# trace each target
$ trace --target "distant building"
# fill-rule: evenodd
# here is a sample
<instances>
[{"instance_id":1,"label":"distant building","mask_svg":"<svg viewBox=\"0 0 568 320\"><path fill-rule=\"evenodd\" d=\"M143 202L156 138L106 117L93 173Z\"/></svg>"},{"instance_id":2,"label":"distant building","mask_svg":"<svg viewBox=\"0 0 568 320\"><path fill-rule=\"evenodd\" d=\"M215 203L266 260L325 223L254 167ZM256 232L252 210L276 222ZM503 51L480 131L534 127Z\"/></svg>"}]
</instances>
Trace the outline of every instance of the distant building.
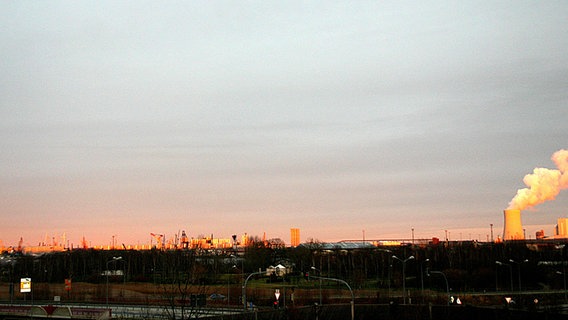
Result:
<instances>
[{"instance_id":1,"label":"distant building","mask_svg":"<svg viewBox=\"0 0 568 320\"><path fill-rule=\"evenodd\" d=\"M299 246L314 250L318 250L331 251L335 250L339 251L344 250L350 251L349 250L373 249L375 249L378 247L367 241L363 242L345 242L341 242L329 243L304 243ZM399 247L401 244L399 241L398 243Z\"/></svg>"},{"instance_id":2,"label":"distant building","mask_svg":"<svg viewBox=\"0 0 568 320\"><path fill-rule=\"evenodd\" d=\"M269 266L266 270L266 275L269 276L274 275L279 276L283 276L287 274L290 270L281 264L276 265L278 266Z\"/></svg>"},{"instance_id":3,"label":"distant building","mask_svg":"<svg viewBox=\"0 0 568 320\"><path fill-rule=\"evenodd\" d=\"M291 235L291 239L290 243L291 247L298 247L296 246L300 245L300 229L298 228L292 228L290 229Z\"/></svg>"},{"instance_id":4,"label":"distant building","mask_svg":"<svg viewBox=\"0 0 568 320\"><path fill-rule=\"evenodd\" d=\"M40 253L57 252L62 252L66 250L63 246L59 245L53 246L55 245L40 245L36 246L27 246L22 248L22 252L26 254L36 254Z\"/></svg>"},{"instance_id":5,"label":"distant building","mask_svg":"<svg viewBox=\"0 0 568 320\"><path fill-rule=\"evenodd\" d=\"M559 218L557 221L556 230L555 238L568 238L568 218Z\"/></svg>"},{"instance_id":6,"label":"distant building","mask_svg":"<svg viewBox=\"0 0 568 320\"><path fill-rule=\"evenodd\" d=\"M210 237L204 237L196 239L192 238L189 245L193 249L228 249L232 248L232 239L213 238L211 235Z\"/></svg>"}]
</instances>

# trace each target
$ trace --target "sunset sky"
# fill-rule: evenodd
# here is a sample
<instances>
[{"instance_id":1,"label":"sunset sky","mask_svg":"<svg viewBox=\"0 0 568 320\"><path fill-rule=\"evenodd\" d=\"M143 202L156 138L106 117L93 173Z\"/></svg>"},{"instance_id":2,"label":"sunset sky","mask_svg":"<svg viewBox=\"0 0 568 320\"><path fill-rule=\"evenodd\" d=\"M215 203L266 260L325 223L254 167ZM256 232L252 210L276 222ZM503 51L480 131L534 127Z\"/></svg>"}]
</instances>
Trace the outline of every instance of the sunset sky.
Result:
<instances>
[{"instance_id":1,"label":"sunset sky","mask_svg":"<svg viewBox=\"0 0 568 320\"><path fill-rule=\"evenodd\" d=\"M302 241L309 240L373 239L410 238L413 227L416 238L442 237L447 229L453 238L486 238L493 223L495 237L503 232L503 211L534 167L556 168L550 157L555 151L568 148L568 1L53 1L3 1L0 15L0 239L5 246L16 244L21 236L29 246L65 233L69 241L77 246L83 236L93 244L109 244L114 235L120 244L149 243L151 231L171 237L182 229L191 237L207 235L224 238L244 234L290 241L290 227L300 228ZM563 190L556 199L522 212L528 237L542 227L549 236L558 218L568 216L568 190Z\"/></svg>"}]
</instances>

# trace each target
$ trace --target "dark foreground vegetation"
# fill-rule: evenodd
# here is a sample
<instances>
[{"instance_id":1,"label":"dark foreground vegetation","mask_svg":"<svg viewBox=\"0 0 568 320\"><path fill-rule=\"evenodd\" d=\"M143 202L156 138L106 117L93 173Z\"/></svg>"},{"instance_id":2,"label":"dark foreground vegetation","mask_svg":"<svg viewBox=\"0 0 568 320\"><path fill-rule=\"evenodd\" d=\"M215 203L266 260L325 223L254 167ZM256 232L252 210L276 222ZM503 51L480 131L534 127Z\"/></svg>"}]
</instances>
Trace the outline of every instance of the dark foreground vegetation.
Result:
<instances>
[{"instance_id":1,"label":"dark foreground vegetation","mask_svg":"<svg viewBox=\"0 0 568 320\"><path fill-rule=\"evenodd\" d=\"M513 312L523 310L524 314L535 312L532 316L560 314L563 304L568 304L566 288L566 243L549 241L519 242L513 241L504 243L444 242L433 244L380 247L367 245L331 246L318 243L307 243L295 248L274 247L261 242L255 242L241 251L161 250L138 251L130 250L75 250L37 255L3 254L0 266L0 302L22 301L30 298L19 292L20 278L31 278L33 283L33 298L39 301L53 301L55 296L64 301L82 301L91 303L158 304L177 308L187 306L188 310L200 306L240 309L242 305L242 287L245 279L254 272L278 265L285 266L285 271L254 275L248 281L246 291L247 301L254 305L259 320L265 310L271 310L265 317L284 319L312 319L317 314L321 314L320 319L336 319L352 301L351 290L357 311L357 319L445 319L448 314L457 315L446 319L493 319L484 313L502 314L503 318L525 319L521 315L513 316ZM497 306L489 312L476 307ZM335 304L343 305L334 311L330 308ZM468 315L457 316L461 311ZM277 289L279 294L278 301L275 296Z\"/></svg>"}]
</instances>

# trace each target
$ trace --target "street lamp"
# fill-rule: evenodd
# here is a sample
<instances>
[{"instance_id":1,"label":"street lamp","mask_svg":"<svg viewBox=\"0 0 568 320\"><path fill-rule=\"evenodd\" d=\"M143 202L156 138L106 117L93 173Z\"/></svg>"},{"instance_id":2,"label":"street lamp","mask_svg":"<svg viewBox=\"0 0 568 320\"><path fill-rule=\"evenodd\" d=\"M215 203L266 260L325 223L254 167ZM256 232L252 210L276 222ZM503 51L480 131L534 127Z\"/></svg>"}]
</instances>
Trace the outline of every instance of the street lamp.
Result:
<instances>
[{"instance_id":1,"label":"street lamp","mask_svg":"<svg viewBox=\"0 0 568 320\"><path fill-rule=\"evenodd\" d=\"M414 256L411 256L403 260L394 255L393 254L392 258L397 260L401 261L403 266L402 273L403 279L402 277L403 287L403 304L406 304L406 287L405 282L406 276L405 278L406 262L408 262L410 260L414 259Z\"/></svg>"},{"instance_id":2,"label":"street lamp","mask_svg":"<svg viewBox=\"0 0 568 320\"><path fill-rule=\"evenodd\" d=\"M322 278L323 280L334 281L339 282L345 284L348 288L350 292L351 296L351 319L353 320L355 319L354 306L354 294L352 289L346 281L339 279L335 278L331 278L318 276L312 276L315 278L319 278L321 282Z\"/></svg>"},{"instance_id":3,"label":"street lamp","mask_svg":"<svg viewBox=\"0 0 568 320\"><path fill-rule=\"evenodd\" d=\"M243 284L242 290L243 302L244 310L246 313L247 307L246 290L246 286L248 281L252 276L260 274L264 274L267 272L265 271L257 271L259 272L254 272L249 275L245 280Z\"/></svg>"},{"instance_id":4,"label":"street lamp","mask_svg":"<svg viewBox=\"0 0 568 320\"><path fill-rule=\"evenodd\" d=\"M227 278L227 306L231 305L230 304L230 283L231 275L230 272ZM237 269L236 265L233 265L231 268L231 270Z\"/></svg>"},{"instance_id":5,"label":"street lamp","mask_svg":"<svg viewBox=\"0 0 568 320\"><path fill-rule=\"evenodd\" d=\"M561 254L562 261L563 261L562 265L563 267L563 271L561 272L563 275L564 293L565 303L568 303L568 297L566 283L566 265L564 262L564 252L563 250L565 246L565 244L563 244L555 246L556 249L560 250ZM559 273L559 271L556 272Z\"/></svg>"},{"instance_id":6,"label":"street lamp","mask_svg":"<svg viewBox=\"0 0 568 320\"><path fill-rule=\"evenodd\" d=\"M448 281L446 276L443 272L439 271L429 271L427 268L427 275L429 276L432 274L438 274L442 275L445 281L446 287L447 299L447 304L448 306L450 301L449 286Z\"/></svg>"},{"instance_id":7,"label":"street lamp","mask_svg":"<svg viewBox=\"0 0 568 320\"><path fill-rule=\"evenodd\" d=\"M431 260L427 259L420 264L421 286L421 290L422 300L422 304L424 304L424 279L423 274L424 276L423 269L423 264L428 262Z\"/></svg>"},{"instance_id":8,"label":"street lamp","mask_svg":"<svg viewBox=\"0 0 568 320\"><path fill-rule=\"evenodd\" d=\"M501 266L505 266L509 267L510 273L511 290L512 293L513 291L513 283L512 266L509 264L508 264L498 261L496 261L496 264Z\"/></svg>"},{"instance_id":9,"label":"street lamp","mask_svg":"<svg viewBox=\"0 0 568 320\"><path fill-rule=\"evenodd\" d=\"M320 276L319 283L319 301L320 307L322 304L322 285L321 270L318 269L313 266L312 265L311 269L317 271Z\"/></svg>"},{"instance_id":10,"label":"street lamp","mask_svg":"<svg viewBox=\"0 0 568 320\"><path fill-rule=\"evenodd\" d=\"M564 272L556 271L556 274L561 275L559 274L563 275L564 292L565 302L567 302L568 300L567 295L566 276L566 272Z\"/></svg>"},{"instance_id":11,"label":"street lamp","mask_svg":"<svg viewBox=\"0 0 568 320\"><path fill-rule=\"evenodd\" d=\"M518 262L513 260L514 259L509 259L510 262L516 264L517 264L518 268L518 274L519 288L519 292L523 291L522 290L521 281L521 269L520 267L522 263L526 263L530 261L527 259L523 260L525 261Z\"/></svg>"},{"instance_id":12,"label":"street lamp","mask_svg":"<svg viewBox=\"0 0 568 320\"><path fill-rule=\"evenodd\" d=\"M392 268L390 257L389 255L388 262L388 272L387 277L388 275L388 283L387 281L388 287L388 297L390 300L390 291L391 271L391 266ZM388 255L392 254L392 251L387 249L377 249L377 251L383 253L387 253ZM377 283L379 283L379 263L377 260L376 274L377 272ZM381 261L383 265L385 261L385 255L381 253Z\"/></svg>"},{"instance_id":13,"label":"street lamp","mask_svg":"<svg viewBox=\"0 0 568 320\"><path fill-rule=\"evenodd\" d=\"M241 258L241 267L240 271L241 275L240 279L241 281L241 286L244 282L244 258ZM238 270L238 268L236 265L237 261L239 260L237 256L233 254L231 254L230 257L234 259L235 263L232 267ZM243 298L241 295L241 299Z\"/></svg>"},{"instance_id":14,"label":"street lamp","mask_svg":"<svg viewBox=\"0 0 568 320\"><path fill-rule=\"evenodd\" d=\"M115 262L116 264L116 261L122 260L122 257L120 256L118 257L114 257L110 260L106 262L106 302L107 310L109 307L109 270L108 266L110 262ZM116 265L115 266L116 268Z\"/></svg>"}]
</instances>

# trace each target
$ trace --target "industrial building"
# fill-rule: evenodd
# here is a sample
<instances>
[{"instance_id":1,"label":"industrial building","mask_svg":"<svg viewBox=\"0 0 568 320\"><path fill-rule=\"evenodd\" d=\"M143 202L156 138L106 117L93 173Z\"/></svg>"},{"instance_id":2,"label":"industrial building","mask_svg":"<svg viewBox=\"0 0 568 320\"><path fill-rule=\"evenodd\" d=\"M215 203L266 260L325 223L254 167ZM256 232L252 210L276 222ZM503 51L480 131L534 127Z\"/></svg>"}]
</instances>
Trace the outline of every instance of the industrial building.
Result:
<instances>
[{"instance_id":1,"label":"industrial building","mask_svg":"<svg viewBox=\"0 0 568 320\"><path fill-rule=\"evenodd\" d=\"M568 238L568 218L560 218L557 220L557 224L555 228L555 238Z\"/></svg>"},{"instance_id":2,"label":"industrial building","mask_svg":"<svg viewBox=\"0 0 568 320\"><path fill-rule=\"evenodd\" d=\"M292 228L290 229L291 235L290 247L296 247L301 244L300 237L300 229L296 228Z\"/></svg>"},{"instance_id":3,"label":"industrial building","mask_svg":"<svg viewBox=\"0 0 568 320\"><path fill-rule=\"evenodd\" d=\"M521 220L521 210L515 209L505 209L504 212L504 223L503 240L507 241L508 240L524 240L525 238Z\"/></svg>"}]
</instances>

